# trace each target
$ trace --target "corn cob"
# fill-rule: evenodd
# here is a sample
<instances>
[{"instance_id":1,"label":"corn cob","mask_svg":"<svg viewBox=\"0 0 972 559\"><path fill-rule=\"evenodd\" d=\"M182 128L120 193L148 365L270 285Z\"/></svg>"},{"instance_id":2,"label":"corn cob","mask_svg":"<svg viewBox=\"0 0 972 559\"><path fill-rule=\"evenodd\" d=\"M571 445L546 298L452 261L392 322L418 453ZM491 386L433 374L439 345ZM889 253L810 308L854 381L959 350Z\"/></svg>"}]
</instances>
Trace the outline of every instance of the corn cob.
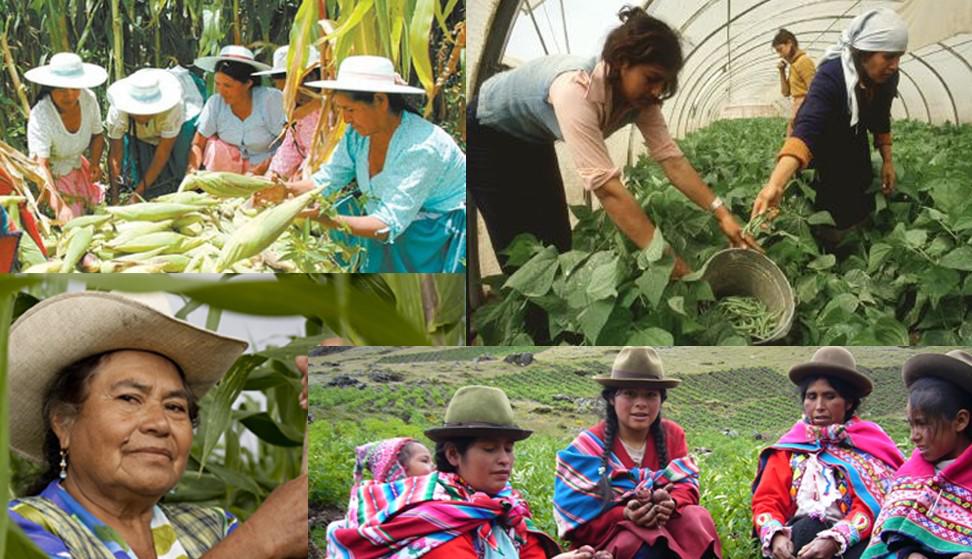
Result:
<instances>
[{"instance_id":1,"label":"corn cob","mask_svg":"<svg viewBox=\"0 0 972 559\"><path fill-rule=\"evenodd\" d=\"M115 243L110 246L119 252L132 253L138 253L152 250L157 248L172 249L177 253L179 248L189 238L176 232L168 231L163 231L139 236L121 243Z\"/></svg>"},{"instance_id":2,"label":"corn cob","mask_svg":"<svg viewBox=\"0 0 972 559\"><path fill-rule=\"evenodd\" d=\"M284 232L303 209L310 204L317 191L313 190L285 202L275 207L266 210L237 230L224 246L215 264L215 272L221 272L236 262L259 253L269 246Z\"/></svg>"},{"instance_id":3,"label":"corn cob","mask_svg":"<svg viewBox=\"0 0 972 559\"><path fill-rule=\"evenodd\" d=\"M222 198L247 197L258 191L273 186L273 182L266 178L242 175L234 173L224 172L201 171L187 175L180 185L179 192L196 189L200 189L214 196Z\"/></svg>"},{"instance_id":4,"label":"corn cob","mask_svg":"<svg viewBox=\"0 0 972 559\"><path fill-rule=\"evenodd\" d=\"M154 257L146 261L144 265L161 265L161 271L173 273L182 272L185 270L190 260L190 258L182 254L166 254Z\"/></svg>"},{"instance_id":5,"label":"corn cob","mask_svg":"<svg viewBox=\"0 0 972 559\"><path fill-rule=\"evenodd\" d=\"M89 225L95 226L96 228L106 222L111 218L111 214L98 214L94 215L87 215L76 217L68 222L63 227L64 232L72 229Z\"/></svg>"},{"instance_id":6,"label":"corn cob","mask_svg":"<svg viewBox=\"0 0 972 559\"><path fill-rule=\"evenodd\" d=\"M208 194L195 191L185 191L183 192L176 192L157 197L153 201L155 202L184 204L195 205L203 207L212 207L219 203L218 199Z\"/></svg>"},{"instance_id":7,"label":"corn cob","mask_svg":"<svg viewBox=\"0 0 972 559\"><path fill-rule=\"evenodd\" d=\"M33 265L24 270L24 273L55 273L59 272L62 265L61 259L55 258L50 261Z\"/></svg>"},{"instance_id":8,"label":"corn cob","mask_svg":"<svg viewBox=\"0 0 972 559\"><path fill-rule=\"evenodd\" d=\"M106 208L109 213L114 216L125 220L156 221L160 221L178 217L198 209L195 205L186 204L148 202L122 206L110 206Z\"/></svg>"},{"instance_id":9,"label":"corn cob","mask_svg":"<svg viewBox=\"0 0 972 559\"><path fill-rule=\"evenodd\" d=\"M122 270L121 273L148 273L155 274L163 272L164 265L160 263L155 263L153 264L141 264L129 267Z\"/></svg>"},{"instance_id":10,"label":"corn cob","mask_svg":"<svg viewBox=\"0 0 972 559\"><path fill-rule=\"evenodd\" d=\"M68 242L63 261L58 272L63 273L72 271L82 256L89 245L93 236L94 227L89 225L84 227L72 230L68 237Z\"/></svg>"}]
</instances>

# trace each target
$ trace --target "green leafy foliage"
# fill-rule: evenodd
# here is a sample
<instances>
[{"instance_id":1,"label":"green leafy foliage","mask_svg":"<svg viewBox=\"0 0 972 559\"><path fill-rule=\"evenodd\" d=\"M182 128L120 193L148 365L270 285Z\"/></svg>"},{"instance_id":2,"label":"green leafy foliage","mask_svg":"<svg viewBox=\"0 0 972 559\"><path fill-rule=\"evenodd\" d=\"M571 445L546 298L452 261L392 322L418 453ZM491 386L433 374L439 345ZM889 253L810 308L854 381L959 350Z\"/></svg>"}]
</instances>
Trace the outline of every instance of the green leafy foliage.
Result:
<instances>
[{"instance_id":1,"label":"green leafy foliage","mask_svg":"<svg viewBox=\"0 0 972 559\"><path fill-rule=\"evenodd\" d=\"M836 246L825 247L814 235L815 228L833 224L830 214L813 209L812 170L796 177L784 196L779 217L768 226L752 225L768 255L788 277L798 300L794 324L784 343L799 345L956 344L972 335L972 310L967 299L972 292L972 199L968 195L972 166L967 156L972 148L972 126L933 126L902 120L893 124L897 191L888 199L881 195L876 181L871 187L877 208L866 223L848 233ZM650 247L640 251L621 234L602 210L573 205L575 224L572 250L560 254L527 235L518 236L506 250L512 273L484 279L494 296L473 314L473 324L484 344L592 344L671 343L683 345L747 343L748 339L704 313L713 294L697 273L671 282L672 256L663 249L667 244L696 270L727 243L711 216L694 205L669 182L659 166L644 157L626 172L626 184L659 229ZM780 118L718 121L678 142L689 160L737 218L748 218L755 196L771 173L786 125Z\"/></svg>"}]
</instances>

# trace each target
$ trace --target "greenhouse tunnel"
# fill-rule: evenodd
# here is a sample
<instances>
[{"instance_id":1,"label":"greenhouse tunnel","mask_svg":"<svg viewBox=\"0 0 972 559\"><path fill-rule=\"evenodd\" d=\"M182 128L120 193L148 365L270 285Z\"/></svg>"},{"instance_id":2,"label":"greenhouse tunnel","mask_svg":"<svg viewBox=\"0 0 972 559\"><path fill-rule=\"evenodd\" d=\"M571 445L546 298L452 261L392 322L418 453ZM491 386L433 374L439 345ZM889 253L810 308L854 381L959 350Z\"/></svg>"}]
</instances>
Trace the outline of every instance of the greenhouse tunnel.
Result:
<instances>
[{"instance_id":1,"label":"greenhouse tunnel","mask_svg":"<svg viewBox=\"0 0 972 559\"><path fill-rule=\"evenodd\" d=\"M675 28L681 36L685 64L679 76L679 91L662 109L672 135L678 139L719 119L787 115L789 100L781 95L776 64L780 60L770 44L778 30L785 27L800 39L800 48L817 63L853 18L871 8L887 7L897 12L909 23L909 51L901 58L898 97L892 105L892 119L911 119L932 124L972 122L972 7L968 0L823 0L810 3L790 0L650 0L641 4L647 12ZM468 5L470 71L467 92L470 99L489 76L536 57L557 53L596 56L608 31L617 24L617 11L631 1L613 0L471 0ZM480 277L499 272L487 234L474 209L470 213L470 306L478 306ZM630 166L646 150L631 125L608 138L607 145L613 160ZM584 192L566 149L558 142L557 149L569 204L597 204Z\"/></svg>"}]
</instances>

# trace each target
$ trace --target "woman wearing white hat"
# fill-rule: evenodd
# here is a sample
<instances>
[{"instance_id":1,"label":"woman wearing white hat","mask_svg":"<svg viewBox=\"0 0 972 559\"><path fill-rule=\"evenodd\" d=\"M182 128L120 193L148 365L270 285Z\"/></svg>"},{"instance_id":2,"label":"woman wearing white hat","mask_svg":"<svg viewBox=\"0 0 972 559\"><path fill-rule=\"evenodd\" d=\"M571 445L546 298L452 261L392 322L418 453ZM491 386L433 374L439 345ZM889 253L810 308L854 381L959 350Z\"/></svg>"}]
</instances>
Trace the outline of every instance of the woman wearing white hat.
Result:
<instances>
[{"instance_id":1,"label":"woman wearing white hat","mask_svg":"<svg viewBox=\"0 0 972 559\"><path fill-rule=\"evenodd\" d=\"M251 50L241 46L231 45L222 48L219 55L196 59L194 65L215 75L216 94L208 99L199 117L197 130L190 153L188 171L193 171L204 165L209 170L259 174L266 172L273 154L273 142L280 134L286 122L280 90L260 86L260 76L254 76L254 72L270 70L270 66L256 61Z\"/></svg>"},{"instance_id":2,"label":"woman wearing white hat","mask_svg":"<svg viewBox=\"0 0 972 559\"><path fill-rule=\"evenodd\" d=\"M313 49L309 49L301 84L295 100L296 106L293 113L293 122L286 127L284 139L272 157L268 173L271 178L289 179L300 178L305 169L313 139L321 114L320 94L305 87L308 82L319 78L319 54ZM276 89L283 90L286 81L289 44L276 49L273 56L274 64L271 70L255 72L254 76L269 76L274 82Z\"/></svg>"},{"instance_id":3,"label":"woman wearing white hat","mask_svg":"<svg viewBox=\"0 0 972 559\"><path fill-rule=\"evenodd\" d=\"M815 205L817 209L830 211L837 229L820 229L819 233L824 241L833 244L839 241L844 231L864 221L875 207L873 196L868 192L873 176L867 131L872 133L874 146L880 151L883 161L880 177L883 195L888 196L894 190L896 179L892 158L890 126L890 108L897 91L899 79L898 64L907 47L908 33L906 22L891 9L872 9L855 18L837 43L826 52L794 121L792 135L788 137L778 155L778 162L768 181L756 198L751 212L754 217L779 206L785 188L798 170L811 166L816 170L813 186L816 192Z\"/></svg>"},{"instance_id":4,"label":"woman wearing white hat","mask_svg":"<svg viewBox=\"0 0 972 559\"><path fill-rule=\"evenodd\" d=\"M101 177L100 162L104 146L103 129L98 101L90 89L106 82L107 73L101 66L86 63L76 54L65 52L52 55L49 64L28 70L24 76L27 80L42 86L29 116L27 134L29 152L42 166L54 187L54 191L48 191L49 203L59 221L63 223L85 212L104 200L104 190L97 183ZM87 150L90 154L90 160L83 156Z\"/></svg>"},{"instance_id":5,"label":"woman wearing white hat","mask_svg":"<svg viewBox=\"0 0 972 559\"><path fill-rule=\"evenodd\" d=\"M45 299L20 316L10 329L11 411L11 447L21 455L46 467L30 496L14 500L8 506L9 517L46 556L109 559L217 557L277 558L307 556L307 475L284 483L272 493L245 523L223 509L187 503L159 503L185 473L198 414L197 401L218 382L246 348L247 342L214 333L174 317L164 294L127 295L98 292L74 292ZM83 328L63 328L65 324L86 324Z\"/></svg>"},{"instance_id":6,"label":"woman wearing white hat","mask_svg":"<svg viewBox=\"0 0 972 559\"><path fill-rule=\"evenodd\" d=\"M148 198L175 191L184 176L188 161L188 153L194 132L192 122L185 119L182 85L176 76L163 69L146 68L112 84L106 91L110 105L107 120L107 133L109 140L109 169L112 185L112 202L117 203L119 178L129 186L134 185L135 194Z\"/></svg>"},{"instance_id":7,"label":"woman wearing white hat","mask_svg":"<svg viewBox=\"0 0 972 559\"><path fill-rule=\"evenodd\" d=\"M342 62L336 79L313 82L306 85L334 91L334 103L349 126L329 161L314 173L311 180L290 184L291 191L300 192L326 185L325 193L333 193L355 180L364 198L363 215L341 215L334 221L318 216L325 225L347 226L363 245L365 257L361 272L462 272L465 267L465 234L466 156L447 132L414 113L405 102L404 95L424 93L421 89L405 85L387 58L371 56L352 56Z\"/></svg>"}]
</instances>

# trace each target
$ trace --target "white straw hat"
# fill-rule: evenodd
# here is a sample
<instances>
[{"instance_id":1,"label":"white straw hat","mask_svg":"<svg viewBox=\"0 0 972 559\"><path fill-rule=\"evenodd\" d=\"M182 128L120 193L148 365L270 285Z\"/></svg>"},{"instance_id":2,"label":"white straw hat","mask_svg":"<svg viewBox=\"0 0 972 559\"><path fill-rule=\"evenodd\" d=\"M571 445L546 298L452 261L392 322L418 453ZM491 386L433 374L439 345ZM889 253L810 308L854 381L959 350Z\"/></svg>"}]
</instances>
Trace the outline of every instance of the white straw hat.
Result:
<instances>
[{"instance_id":1,"label":"white straw hat","mask_svg":"<svg viewBox=\"0 0 972 559\"><path fill-rule=\"evenodd\" d=\"M165 70L152 68L145 68L137 71L131 75L112 84L107 90L107 96L111 105L120 111L132 115L154 115L167 111L183 101L183 91L179 80L176 76Z\"/></svg>"},{"instance_id":2,"label":"white straw hat","mask_svg":"<svg viewBox=\"0 0 972 559\"><path fill-rule=\"evenodd\" d=\"M394 71L394 67L390 59L376 56L349 56L343 60L339 68L336 80L324 80L308 82L306 86L336 90L411 94L423 94L426 90L410 86Z\"/></svg>"},{"instance_id":3,"label":"white straw hat","mask_svg":"<svg viewBox=\"0 0 972 559\"><path fill-rule=\"evenodd\" d=\"M166 357L179 366L192 393L199 399L217 383L247 347L247 342L215 333L176 318L164 293L139 294L95 292L74 292L54 296L39 303L23 314L11 327L9 340L10 446L26 458L42 463L45 432L43 411L46 392L54 377L66 367L86 357L110 351L131 349L152 352Z\"/></svg>"},{"instance_id":4,"label":"white straw hat","mask_svg":"<svg viewBox=\"0 0 972 559\"><path fill-rule=\"evenodd\" d=\"M263 75L279 77L287 74L287 60L289 49L289 45L284 45L275 50L273 57L273 66L270 70L254 72L254 76L265 76ZM308 48L308 58L304 66L305 70L309 69L319 61L319 52L313 48Z\"/></svg>"},{"instance_id":5,"label":"white straw hat","mask_svg":"<svg viewBox=\"0 0 972 559\"><path fill-rule=\"evenodd\" d=\"M80 89L96 87L104 83L107 79L107 70L95 64L83 63L81 57L76 54L68 52L53 54L48 64L24 72L24 78L34 83L46 86L58 88Z\"/></svg>"},{"instance_id":6,"label":"white straw hat","mask_svg":"<svg viewBox=\"0 0 972 559\"><path fill-rule=\"evenodd\" d=\"M271 67L267 64L256 61L253 52L249 49L245 47L236 45L223 46L218 56L208 56L195 59L194 65L208 72L214 72L217 64L221 61L234 61L249 65L259 71L269 70Z\"/></svg>"}]
</instances>

